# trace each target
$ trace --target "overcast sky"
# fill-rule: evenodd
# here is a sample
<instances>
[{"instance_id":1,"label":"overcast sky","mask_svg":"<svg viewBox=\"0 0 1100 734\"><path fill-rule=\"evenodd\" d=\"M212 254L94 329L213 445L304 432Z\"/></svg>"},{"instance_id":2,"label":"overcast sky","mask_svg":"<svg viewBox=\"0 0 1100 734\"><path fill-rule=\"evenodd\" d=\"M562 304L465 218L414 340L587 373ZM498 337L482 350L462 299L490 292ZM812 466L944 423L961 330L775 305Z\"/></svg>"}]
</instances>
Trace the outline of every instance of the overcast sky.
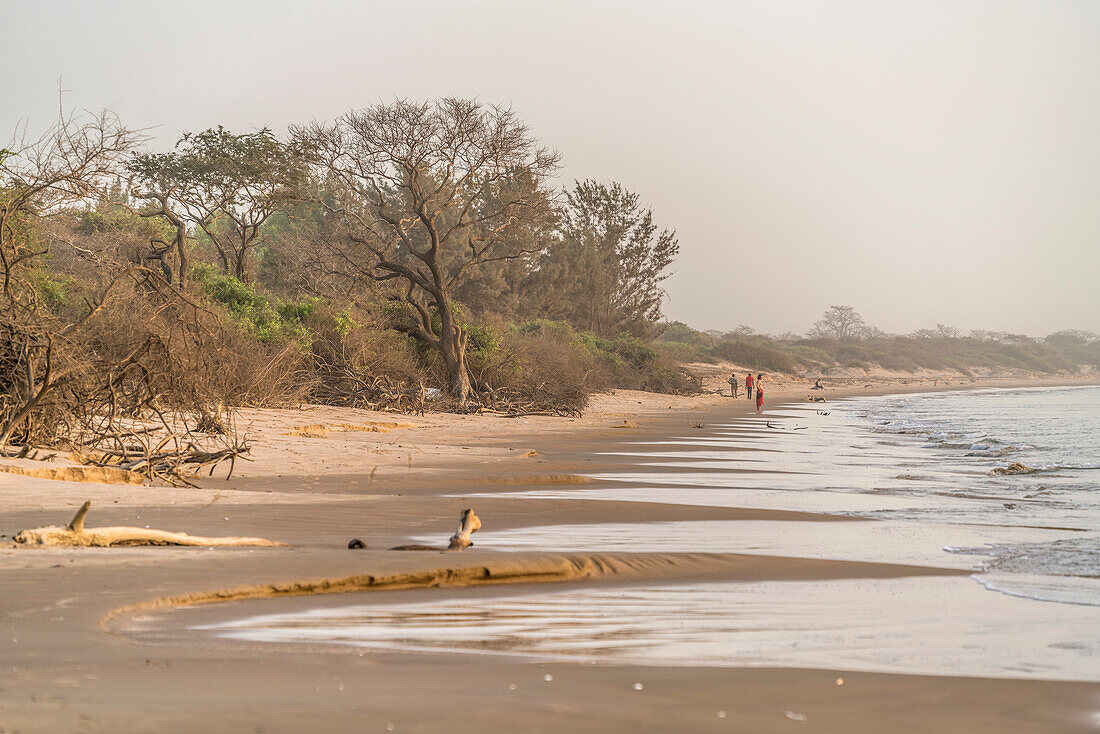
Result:
<instances>
[{"instance_id":1,"label":"overcast sky","mask_svg":"<svg viewBox=\"0 0 1100 734\"><path fill-rule=\"evenodd\" d=\"M853 305L873 324L896 333L941 323L1041 335L1062 328L1100 328L1100 2L943 1L753 2L415 2L68 2L0 0L4 25L0 47L0 135L5 141L20 120L39 131L56 119L58 78L68 107L112 108L132 127L155 127L156 145L172 145L180 132L221 124L237 130L332 118L347 109L400 97L469 96L511 104L538 135L563 154L563 182L587 178L618 181L643 196L659 224L678 230L682 253L667 284L667 315L701 328L728 329L744 323L766 332L803 331L831 304Z\"/></svg>"}]
</instances>

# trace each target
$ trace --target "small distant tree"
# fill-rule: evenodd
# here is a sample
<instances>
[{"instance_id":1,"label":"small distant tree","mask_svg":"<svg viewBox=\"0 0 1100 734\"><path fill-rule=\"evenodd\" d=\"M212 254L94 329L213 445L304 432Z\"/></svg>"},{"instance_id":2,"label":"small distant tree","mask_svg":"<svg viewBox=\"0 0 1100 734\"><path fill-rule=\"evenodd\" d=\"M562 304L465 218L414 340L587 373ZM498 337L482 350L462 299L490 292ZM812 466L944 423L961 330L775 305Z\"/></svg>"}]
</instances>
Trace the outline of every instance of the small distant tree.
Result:
<instances>
[{"instance_id":1,"label":"small distant tree","mask_svg":"<svg viewBox=\"0 0 1100 734\"><path fill-rule=\"evenodd\" d=\"M870 340L873 339L878 340L890 338L892 335L876 326L866 325L857 331L856 336L857 338Z\"/></svg>"},{"instance_id":2,"label":"small distant tree","mask_svg":"<svg viewBox=\"0 0 1100 734\"><path fill-rule=\"evenodd\" d=\"M810 338L829 339L834 339L842 341L850 341L861 338L868 327L862 316L856 312L853 307L833 305L825 312L820 320L816 321L809 332Z\"/></svg>"},{"instance_id":3,"label":"small distant tree","mask_svg":"<svg viewBox=\"0 0 1100 734\"><path fill-rule=\"evenodd\" d=\"M801 335L794 332L789 331L773 336L772 340L776 342L790 344L798 341L802 339Z\"/></svg>"},{"instance_id":4,"label":"small distant tree","mask_svg":"<svg viewBox=\"0 0 1100 734\"><path fill-rule=\"evenodd\" d=\"M960 337L960 329L940 323L937 323L935 329L935 333L937 337L947 339L955 339Z\"/></svg>"},{"instance_id":5,"label":"small distant tree","mask_svg":"<svg viewBox=\"0 0 1100 734\"><path fill-rule=\"evenodd\" d=\"M210 241L225 272L247 282L249 255L261 241L263 224L278 210L298 195L304 176L304 164L292 148L280 141L266 128L254 133L235 134L219 126L199 133L185 133L171 154L136 154L128 165L139 187L134 194L154 205L149 214L166 217L177 229L176 245L181 255L181 269L185 267L186 260L178 222L186 219L202 231Z\"/></svg>"},{"instance_id":6,"label":"small distant tree","mask_svg":"<svg viewBox=\"0 0 1100 734\"><path fill-rule=\"evenodd\" d=\"M511 110L470 100L451 98L421 103L401 100L345 113L332 124L313 124L292 128L294 139L306 151L329 187L320 203L343 224L343 236L352 247L341 252L360 277L400 285L392 296L410 308L413 318L398 326L440 355L449 374L451 396L464 403L471 387L466 360L467 331L452 300L454 290L473 266L528 256L541 244L513 235L517 230L551 215L544 184L557 168L559 155L540 144Z\"/></svg>"}]
</instances>

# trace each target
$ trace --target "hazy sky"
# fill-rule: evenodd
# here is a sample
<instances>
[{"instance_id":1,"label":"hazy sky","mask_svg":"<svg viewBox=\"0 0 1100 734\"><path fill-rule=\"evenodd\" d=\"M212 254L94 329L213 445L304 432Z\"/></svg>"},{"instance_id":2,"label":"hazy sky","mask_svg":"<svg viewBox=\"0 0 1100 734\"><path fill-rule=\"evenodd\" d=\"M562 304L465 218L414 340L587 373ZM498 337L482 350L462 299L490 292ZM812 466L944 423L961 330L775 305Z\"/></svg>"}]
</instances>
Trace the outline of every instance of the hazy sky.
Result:
<instances>
[{"instance_id":1,"label":"hazy sky","mask_svg":"<svg viewBox=\"0 0 1100 734\"><path fill-rule=\"evenodd\" d=\"M668 283L667 315L705 329L748 324L767 332L804 331L829 304L852 304L879 328L900 332L940 323L1041 335L1060 328L1100 328L1100 2L931 1L801 2L415 2L65 2L0 0L0 135L5 141L20 119L39 131L56 117L58 77L62 77L67 107L112 108L132 127L157 126L158 145L172 145L180 132L221 124L236 129L331 118L347 109L401 97L471 96L512 105L540 137L564 154L563 182L586 178L618 181L643 196L661 225L678 229L682 252Z\"/></svg>"}]
</instances>

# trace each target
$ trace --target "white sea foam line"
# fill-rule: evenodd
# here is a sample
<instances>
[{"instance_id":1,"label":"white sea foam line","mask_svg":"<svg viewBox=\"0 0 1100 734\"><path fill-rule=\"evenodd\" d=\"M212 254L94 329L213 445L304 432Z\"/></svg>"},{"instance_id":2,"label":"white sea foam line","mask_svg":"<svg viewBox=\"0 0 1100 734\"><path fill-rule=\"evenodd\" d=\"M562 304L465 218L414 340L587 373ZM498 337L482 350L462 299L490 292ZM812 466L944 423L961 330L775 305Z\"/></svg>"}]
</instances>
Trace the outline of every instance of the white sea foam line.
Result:
<instances>
[{"instance_id":1,"label":"white sea foam line","mask_svg":"<svg viewBox=\"0 0 1100 734\"><path fill-rule=\"evenodd\" d=\"M256 617L198 628L225 638L274 642L338 643L357 646L422 651L494 652L593 662L717 666L786 666L919 674L937 674L1100 681L1100 642L1092 632L1100 621L1097 608L1042 604L986 591L968 578L908 578L665 586L622 589L592 588L524 595L441 599L426 603L377 604Z\"/></svg>"},{"instance_id":2,"label":"white sea foam line","mask_svg":"<svg viewBox=\"0 0 1100 734\"><path fill-rule=\"evenodd\" d=\"M642 486L664 485L706 492L710 490L762 490L799 491L812 506L816 504L812 496L814 492L845 492L851 494L855 503L857 495L883 490L908 493L913 492L920 487L901 480L875 476L842 475L838 476L822 476L812 473L787 470L785 466L772 469L746 469L736 472L649 473L643 472L590 472L583 475L593 479ZM920 502L917 497L898 498L884 493L882 509L908 505L909 501Z\"/></svg>"},{"instance_id":3,"label":"white sea foam line","mask_svg":"<svg viewBox=\"0 0 1100 734\"><path fill-rule=\"evenodd\" d=\"M682 461L705 460L728 462L746 461L756 463L770 462L770 458L763 457L758 450L723 450L719 451L664 451L642 452L607 452L594 455L602 457L629 459L631 463L639 463L639 460L648 461L666 461L678 463Z\"/></svg>"},{"instance_id":4,"label":"white sea foam line","mask_svg":"<svg viewBox=\"0 0 1100 734\"><path fill-rule=\"evenodd\" d=\"M1030 600L1096 607L1100 607L1100 579L1070 576L998 573L981 573L972 577L988 590Z\"/></svg>"}]
</instances>

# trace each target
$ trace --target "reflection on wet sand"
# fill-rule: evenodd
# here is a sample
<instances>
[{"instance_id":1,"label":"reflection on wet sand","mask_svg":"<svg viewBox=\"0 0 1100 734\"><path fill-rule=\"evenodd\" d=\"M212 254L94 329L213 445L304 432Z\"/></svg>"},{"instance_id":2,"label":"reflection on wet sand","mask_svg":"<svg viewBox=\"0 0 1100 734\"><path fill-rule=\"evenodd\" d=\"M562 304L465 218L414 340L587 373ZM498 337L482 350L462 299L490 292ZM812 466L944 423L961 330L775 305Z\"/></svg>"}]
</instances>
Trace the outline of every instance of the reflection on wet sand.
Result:
<instances>
[{"instance_id":1,"label":"reflection on wet sand","mask_svg":"<svg viewBox=\"0 0 1100 734\"><path fill-rule=\"evenodd\" d=\"M656 586L633 588L591 588L494 597L456 598L408 604L377 603L262 616L200 627L221 637L249 641L339 644L369 648L510 654L588 662L702 666L780 666L834 668L871 671L1100 681L1100 643L1090 631L1095 629L1095 608L1041 603L990 593L966 577Z\"/></svg>"}]
</instances>

